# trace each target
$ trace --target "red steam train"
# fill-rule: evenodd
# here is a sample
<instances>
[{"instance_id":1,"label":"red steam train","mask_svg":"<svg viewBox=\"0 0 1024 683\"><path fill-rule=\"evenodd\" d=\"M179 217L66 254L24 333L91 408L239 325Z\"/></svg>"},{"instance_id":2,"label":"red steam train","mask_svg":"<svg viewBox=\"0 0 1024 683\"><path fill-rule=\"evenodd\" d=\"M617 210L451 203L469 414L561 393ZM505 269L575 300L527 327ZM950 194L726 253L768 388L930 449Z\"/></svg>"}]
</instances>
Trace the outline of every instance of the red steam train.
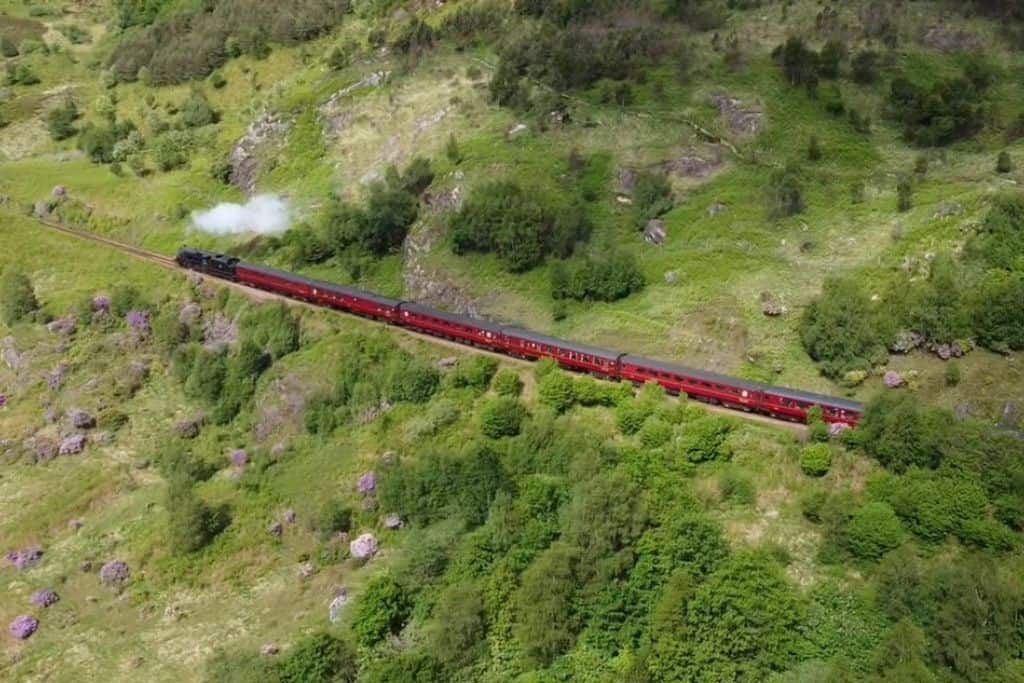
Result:
<instances>
[{"instance_id":1,"label":"red steam train","mask_svg":"<svg viewBox=\"0 0 1024 683\"><path fill-rule=\"evenodd\" d=\"M824 420L833 425L856 426L863 412L862 404L850 400L759 383L596 347L580 344L485 320L446 312L412 302L389 298L360 290L265 267L244 263L234 257L187 248L180 251L175 260L181 267L310 303L385 322L456 342L529 360L551 358L564 368L615 380L626 380L639 384L655 381L672 394L681 395L747 412L755 412L790 421L805 422L813 406L821 406Z\"/></svg>"}]
</instances>

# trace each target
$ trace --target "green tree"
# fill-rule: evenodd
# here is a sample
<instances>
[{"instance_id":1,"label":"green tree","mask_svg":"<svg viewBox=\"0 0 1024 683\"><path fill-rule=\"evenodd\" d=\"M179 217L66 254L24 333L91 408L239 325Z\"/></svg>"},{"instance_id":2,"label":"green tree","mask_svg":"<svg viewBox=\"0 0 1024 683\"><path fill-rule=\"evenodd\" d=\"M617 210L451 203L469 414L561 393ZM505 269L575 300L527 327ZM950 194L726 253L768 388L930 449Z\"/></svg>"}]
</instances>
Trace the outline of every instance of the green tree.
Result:
<instances>
[{"instance_id":1,"label":"green tree","mask_svg":"<svg viewBox=\"0 0 1024 683\"><path fill-rule=\"evenodd\" d=\"M462 161L463 157L457 141L453 133L451 134L448 139L445 150L446 156L452 164L457 165Z\"/></svg>"},{"instance_id":2,"label":"green tree","mask_svg":"<svg viewBox=\"0 0 1024 683\"><path fill-rule=\"evenodd\" d=\"M904 175L897 182L897 209L901 212L907 212L913 207L913 200L912 196L913 188L910 179Z\"/></svg>"},{"instance_id":3,"label":"green tree","mask_svg":"<svg viewBox=\"0 0 1024 683\"><path fill-rule=\"evenodd\" d=\"M382 183L376 183L371 186L364 215L360 219L350 222L353 232L352 237L355 243L373 254L382 255L398 249L404 241L410 227L418 216L419 205L415 196L400 188L391 188Z\"/></svg>"},{"instance_id":4,"label":"green tree","mask_svg":"<svg viewBox=\"0 0 1024 683\"><path fill-rule=\"evenodd\" d=\"M492 381L492 387L496 393L502 396L517 396L522 392L523 384L518 374L514 371L505 369L499 372L495 375Z\"/></svg>"},{"instance_id":5,"label":"green tree","mask_svg":"<svg viewBox=\"0 0 1024 683\"><path fill-rule=\"evenodd\" d=\"M3 273L0 283L0 309L3 321L6 325L11 326L26 318L40 307L29 278L24 274L9 267Z\"/></svg>"},{"instance_id":6,"label":"green tree","mask_svg":"<svg viewBox=\"0 0 1024 683\"><path fill-rule=\"evenodd\" d=\"M372 647L390 634L397 634L403 627L410 614L412 605L404 587L399 584L391 574L383 574L374 578L367 584L354 608L352 623L352 629L358 643L365 647Z\"/></svg>"},{"instance_id":7,"label":"green tree","mask_svg":"<svg viewBox=\"0 0 1024 683\"><path fill-rule=\"evenodd\" d=\"M806 350L813 359L821 364L822 372L829 377L840 378L846 371L869 368L876 362L887 357L888 323L873 305L856 279L832 277L825 280L821 296L812 302L805 310L800 322L801 339Z\"/></svg>"},{"instance_id":8,"label":"green tree","mask_svg":"<svg viewBox=\"0 0 1024 683\"><path fill-rule=\"evenodd\" d=\"M576 639L581 623L574 605L577 589L576 571L579 564L579 550L560 542L553 545L531 564L524 573L520 587L515 597L516 612L517 616L514 632L528 659L537 665L549 665L557 656L570 649Z\"/></svg>"},{"instance_id":9,"label":"green tree","mask_svg":"<svg viewBox=\"0 0 1024 683\"><path fill-rule=\"evenodd\" d=\"M469 583L460 583L449 587L441 593L433 613L434 623L429 629L431 650L442 662L457 666L470 662L476 658L486 637L487 627L482 592L476 585Z\"/></svg>"},{"instance_id":10,"label":"green tree","mask_svg":"<svg viewBox=\"0 0 1024 683\"><path fill-rule=\"evenodd\" d=\"M1003 174L1011 172L1013 169L1013 164L1012 159L1008 151L1004 150L999 153L997 160L996 167L996 172Z\"/></svg>"}]
</instances>

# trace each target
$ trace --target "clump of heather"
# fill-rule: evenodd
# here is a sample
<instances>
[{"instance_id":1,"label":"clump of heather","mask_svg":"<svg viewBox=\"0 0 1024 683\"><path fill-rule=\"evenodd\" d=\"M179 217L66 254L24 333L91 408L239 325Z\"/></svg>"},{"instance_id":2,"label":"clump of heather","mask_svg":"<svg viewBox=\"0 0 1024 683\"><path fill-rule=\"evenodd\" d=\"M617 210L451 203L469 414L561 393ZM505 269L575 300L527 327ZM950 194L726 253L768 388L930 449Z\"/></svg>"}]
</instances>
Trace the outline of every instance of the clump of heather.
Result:
<instances>
[{"instance_id":1,"label":"clump of heather","mask_svg":"<svg viewBox=\"0 0 1024 683\"><path fill-rule=\"evenodd\" d=\"M25 640L32 636L37 631L39 624L38 620L31 616L27 615L20 615L13 620L9 626L9 631L14 638L21 640Z\"/></svg>"},{"instance_id":2,"label":"clump of heather","mask_svg":"<svg viewBox=\"0 0 1024 683\"><path fill-rule=\"evenodd\" d=\"M237 467L242 467L248 464L249 458L247 452L243 449L237 449L230 455L231 463Z\"/></svg>"},{"instance_id":3,"label":"clump of heather","mask_svg":"<svg viewBox=\"0 0 1024 683\"><path fill-rule=\"evenodd\" d=\"M377 478L375 472L368 472L360 477L357 484L357 491L362 494L367 495L373 494L376 490L377 484Z\"/></svg>"},{"instance_id":4,"label":"clump of heather","mask_svg":"<svg viewBox=\"0 0 1024 683\"><path fill-rule=\"evenodd\" d=\"M6 559L19 570L23 570L31 568L39 564L43 556L44 552L42 548L38 546L34 546L28 548L16 551L11 551L6 554Z\"/></svg>"},{"instance_id":5,"label":"clump of heather","mask_svg":"<svg viewBox=\"0 0 1024 683\"><path fill-rule=\"evenodd\" d=\"M111 301L109 296L103 295L98 295L93 298L92 303L93 311L102 314L106 314L110 312Z\"/></svg>"},{"instance_id":6,"label":"clump of heather","mask_svg":"<svg viewBox=\"0 0 1024 683\"><path fill-rule=\"evenodd\" d=\"M47 589L37 591L31 596L30 601L33 605L42 608L47 608L60 601L59 595L55 591Z\"/></svg>"},{"instance_id":7,"label":"clump of heather","mask_svg":"<svg viewBox=\"0 0 1024 683\"><path fill-rule=\"evenodd\" d=\"M139 338L147 338L151 332L150 321L150 315L148 311L138 310L131 310L126 315L126 321L128 325Z\"/></svg>"},{"instance_id":8,"label":"clump of heather","mask_svg":"<svg viewBox=\"0 0 1024 683\"><path fill-rule=\"evenodd\" d=\"M100 578L103 583L109 586L119 586L125 583L130 577L130 571L128 565L124 561L118 560L112 560L103 565L100 571Z\"/></svg>"},{"instance_id":9,"label":"clump of heather","mask_svg":"<svg viewBox=\"0 0 1024 683\"><path fill-rule=\"evenodd\" d=\"M354 558L362 560L368 560L377 554L379 549L378 542L374 535L369 533L364 533L350 543L350 553Z\"/></svg>"}]
</instances>

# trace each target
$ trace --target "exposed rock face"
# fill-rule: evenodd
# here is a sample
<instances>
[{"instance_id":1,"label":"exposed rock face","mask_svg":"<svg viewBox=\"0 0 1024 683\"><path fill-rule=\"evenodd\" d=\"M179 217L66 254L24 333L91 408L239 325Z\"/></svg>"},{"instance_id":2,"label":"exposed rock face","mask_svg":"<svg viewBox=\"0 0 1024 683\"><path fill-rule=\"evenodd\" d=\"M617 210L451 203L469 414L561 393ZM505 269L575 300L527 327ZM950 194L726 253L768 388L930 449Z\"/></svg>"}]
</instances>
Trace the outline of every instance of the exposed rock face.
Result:
<instances>
[{"instance_id":1,"label":"exposed rock face","mask_svg":"<svg viewBox=\"0 0 1024 683\"><path fill-rule=\"evenodd\" d=\"M197 322L202 316L202 310L199 304L195 302L188 302L179 310L179 321L186 325L191 325Z\"/></svg>"},{"instance_id":2,"label":"exposed rock face","mask_svg":"<svg viewBox=\"0 0 1024 683\"><path fill-rule=\"evenodd\" d=\"M956 29L941 25L929 28L922 37L922 43L926 46L947 53L971 52L979 49L981 45L978 37L971 33L961 29Z\"/></svg>"},{"instance_id":3,"label":"exposed rock face","mask_svg":"<svg viewBox=\"0 0 1024 683\"><path fill-rule=\"evenodd\" d=\"M666 173L682 177L702 179L709 176L722 166L723 160L721 149L716 146L712 155L708 159L694 151L687 151L676 159L666 162L662 166Z\"/></svg>"},{"instance_id":4,"label":"exposed rock face","mask_svg":"<svg viewBox=\"0 0 1024 683\"><path fill-rule=\"evenodd\" d=\"M96 418L84 410L76 409L69 412L69 419L73 427L77 429L90 429L96 427Z\"/></svg>"},{"instance_id":5,"label":"exposed rock face","mask_svg":"<svg viewBox=\"0 0 1024 683\"><path fill-rule=\"evenodd\" d=\"M67 364L62 362L55 368L46 374L44 377L49 388L53 391L58 391L63 384L69 369Z\"/></svg>"},{"instance_id":6,"label":"exposed rock face","mask_svg":"<svg viewBox=\"0 0 1024 683\"><path fill-rule=\"evenodd\" d=\"M187 439L193 439L198 436L205 421L205 416L200 414L191 419L177 422L175 426L175 432L179 437Z\"/></svg>"},{"instance_id":7,"label":"exposed rock face","mask_svg":"<svg viewBox=\"0 0 1024 683\"><path fill-rule=\"evenodd\" d=\"M718 202L714 202L707 210L708 216L713 217L721 214L725 212L728 208L723 204Z\"/></svg>"},{"instance_id":8,"label":"exposed rock face","mask_svg":"<svg viewBox=\"0 0 1024 683\"><path fill-rule=\"evenodd\" d=\"M1015 402L1005 402L1001 415L999 425L1004 428L1009 429L1018 429L1021 425L1021 413L1019 405Z\"/></svg>"},{"instance_id":9,"label":"exposed rock face","mask_svg":"<svg viewBox=\"0 0 1024 683\"><path fill-rule=\"evenodd\" d=\"M236 144L228 158L231 166L230 183L250 196L255 193L257 180L263 165L263 158L273 147L283 145L286 136L292 124L277 112L266 112L251 123L245 135Z\"/></svg>"},{"instance_id":10,"label":"exposed rock face","mask_svg":"<svg viewBox=\"0 0 1024 683\"><path fill-rule=\"evenodd\" d=\"M742 138L749 138L758 134L763 128L763 112L759 107L746 105L742 100L723 93L712 96L711 102L720 112L732 133Z\"/></svg>"},{"instance_id":11,"label":"exposed rock face","mask_svg":"<svg viewBox=\"0 0 1024 683\"><path fill-rule=\"evenodd\" d=\"M664 278L666 284L671 285L676 284L679 280L679 274L677 270L673 270L665 273Z\"/></svg>"},{"instance_id":12,"label":"exposed rock face","mask_svg":"<svg viewBox=\"0 0 1024 683\"><path fill-rule=\"evenodd\" d=\"M525 134L528 130L528 126L524 123L519 123L514 126L507 132L507 136L510 140L518 138Z\"/></svg>"},{"instance_id":13,"label":"exposed rock face","mask_svg":"<svg viewBox=\"0 0 1024 683\"><path fill-rule=\"evenodd\" d=\"M14 337L6 337L0 344L0 356L9 369L17 372L25 367L27 360L24 354L18 351Z\"/></svg>"},{"instance_id":14,"label":"exposed rock face","mask_svg":"<svg viewBox=\"0 0 1024 683\"><path fill-rule=\"evenodd\" d=\"M219 313L212 318L205 319L203 328L204 340L204 347L209 350L216 350L223 347L235 344L238 338L238 328L236 323Z\"/></svg>"},{"instance_id":15,"label":"exposed rock face","mask_svg":"<svg viewBox=\"0 0 1024 683\"><path fill-rule=\"evenodd\" d=\"M340 588L337 594L329 605L329 619L331 623L339 623L342 617L345 608L349 602L348 592L346 588Z\"/></svg>"},{"instance_id":16,"label":"exposed rock face","mask_svg":"<svg viewBox=\"0 0 1024 683\"><path fill-rule=\"evenodd\" d=\"M390 71L380 71L372 73L359 81L343 88L334 94L329 100L319 107L319 111L324 120L325 133L331 137L336 136L348 127L351 121L351 114L343 107L343 100L358 90L377 87L386 82L390 75Z\"/></svg>"},{"instance_id":17,"label":"exposed rock face","mask_svg":"<svg viewBox=\"0 0 1024 683\"><path fill-rule=\"evenodd\" d=\"M620 191L627 193L632 193L635 187L637 176L636 170L628 168L620 168L617 173L617 179Z\"/></svg>"},{"instance_id":18,"label":"exposed rock face","mask_svg":"<svg viewBox=\"0 0 1024 683\"><path fill-rule=\"evenodd\" d=\"M404 522L398 514L393 513L386 516L383 521L385 528L392 530L397 530L403 528Z\"/></svg>"},{"instance_id":19,"label":"exposed rock face","mask_svg":"<svg viewBox=\"0 0 1024 683\"><path fill-rule=\"evenodd\" d=\"M74 335L77 329L77 323L75 317L70 315L54 320L47 324L47 330L52 333L67 337Z\"/></svg>"}]
</instances>

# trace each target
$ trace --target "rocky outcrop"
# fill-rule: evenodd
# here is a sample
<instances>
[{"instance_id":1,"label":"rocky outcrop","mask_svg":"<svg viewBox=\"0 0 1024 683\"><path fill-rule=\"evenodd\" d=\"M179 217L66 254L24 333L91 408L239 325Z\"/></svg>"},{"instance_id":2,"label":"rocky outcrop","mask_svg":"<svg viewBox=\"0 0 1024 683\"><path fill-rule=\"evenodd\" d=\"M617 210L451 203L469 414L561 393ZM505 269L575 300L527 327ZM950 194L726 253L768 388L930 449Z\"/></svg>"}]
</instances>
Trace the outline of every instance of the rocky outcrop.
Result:
<instances>
[{"instance_id":1,"label":"rocky outcrop","mask_svg":"<svg viewBox=\"0 0 1024 683\"><path fill-rule=\"evenodd\" d=\"M741 138L750 138L755 136L763 129L764 121L764 114L760 107L747 105L742 100L723 93L712 96L711 102L719 111L730 131L735 135Z\"/></svg>"},{"instance_id":2,"label":"rocky outcrop","mask_svg":"<svg viewBox=\"0 0 1024 683\"><path fill-rule=\"evenodd\" d=\"M230 183L250 196L255 193L257 181L267 155L277 147L283 146L292 123L277 112L266 112L251 123L245 135L237 142L230 155L229 160L231 171L229 179Z\"/></svg>"}]
</instances>

